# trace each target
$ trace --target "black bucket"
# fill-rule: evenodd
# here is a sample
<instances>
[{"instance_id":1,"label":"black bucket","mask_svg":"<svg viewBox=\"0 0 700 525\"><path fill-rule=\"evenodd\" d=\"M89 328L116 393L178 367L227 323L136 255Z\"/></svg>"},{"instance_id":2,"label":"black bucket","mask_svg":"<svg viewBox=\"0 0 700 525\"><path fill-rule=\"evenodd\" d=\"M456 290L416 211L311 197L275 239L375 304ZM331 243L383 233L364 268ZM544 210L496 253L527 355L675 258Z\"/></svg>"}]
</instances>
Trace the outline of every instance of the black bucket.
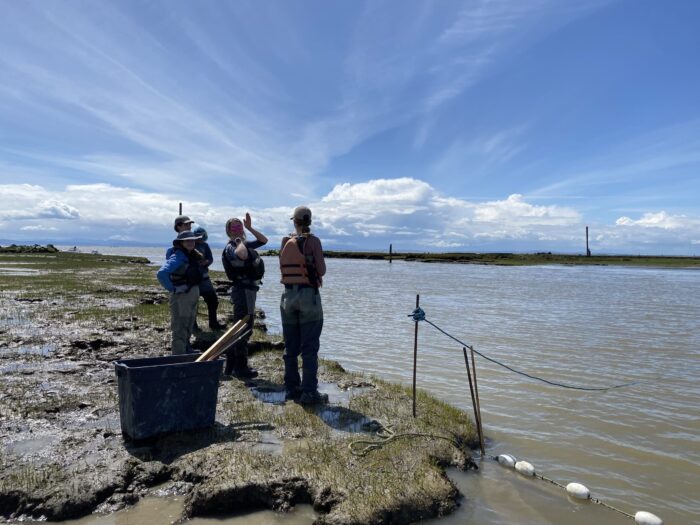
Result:
<instances>
[{"instance_id":1,"label":"black bucket","mask_svg":"<svg viewBox=\"0 0 700 525\"><path fill-rule=\"evenodd\" d=\"M122 433L133 440L142 440L169 433L213 426L215 419L219 380L224 360L194 362L199 354L180 355L150 358L119 360L114 363L118 382L120 417Z\"/></svg>"}]
</instances>

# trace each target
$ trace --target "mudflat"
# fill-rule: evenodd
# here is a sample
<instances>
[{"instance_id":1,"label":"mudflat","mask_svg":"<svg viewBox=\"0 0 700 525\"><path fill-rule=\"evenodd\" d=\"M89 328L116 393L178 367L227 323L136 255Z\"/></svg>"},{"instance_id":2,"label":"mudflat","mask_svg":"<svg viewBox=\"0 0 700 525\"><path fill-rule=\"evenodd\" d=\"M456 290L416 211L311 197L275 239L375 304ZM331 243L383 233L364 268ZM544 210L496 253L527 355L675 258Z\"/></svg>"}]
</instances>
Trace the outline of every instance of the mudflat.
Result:
<instances>
[{"instance_id":1,"label":"mudflat","mask_svg":"<svg viewBox=\"0 0 700 525\"><path fill-rule=\"evenodd\" d=\"M125 440L121 432L114 360L169 354L169 315L167 293L157 285L154 267L145 259L31 249L0 254L0 268L11 268L0 281L0 508L3 519L31 518L58 521L97 512L111 512L133 504L146 495L183 495L185 500L184 517L263 509L285 511L300 503L313 504L319 524L407 523L452 512L460 495L444 473L446 466L473 467L469 452L477 443L474 425L465 413L420 391L418 417L412 418L412 393L404 387L344 370L338 363L323 360L319 373L320 389L330 395L330 405L306 408L284 398L281 337L267 333L263 312L258 312L250 349L260 377L247 383L235 380L220 383L215 426L204 430L167 435L142 444ZM220 317L231 317L231 306L225 298L227 286L222 274L211 272L221 298ZM204 330L195 337L194 348L205 349L221 334ZM205 306L200 302L202 321Z\"/></svg>"}]
</instances>

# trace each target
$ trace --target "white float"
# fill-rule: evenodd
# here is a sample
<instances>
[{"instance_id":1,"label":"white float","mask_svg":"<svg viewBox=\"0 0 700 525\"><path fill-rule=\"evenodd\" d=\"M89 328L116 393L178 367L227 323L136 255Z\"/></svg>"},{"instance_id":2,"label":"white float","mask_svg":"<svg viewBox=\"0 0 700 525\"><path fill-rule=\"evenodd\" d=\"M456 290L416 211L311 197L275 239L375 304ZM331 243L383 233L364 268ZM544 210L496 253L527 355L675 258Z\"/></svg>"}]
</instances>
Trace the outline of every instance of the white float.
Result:
<instances>
[{"instance_id":1,"label":"white float","mask_svg":"<svg viewBox=\"0 0 700 525\"><path fill-rule=\"evenodd\" d=\"M588 488L583 485L578 483L573 482L566 485L566 490L569 495L577 499L586 500L590 499L590 492Z\"/></svg>"},{"instance_id":2,"label":"white float","mask_svg":"<svg viewBox=\"0 0 700 525\"><path fill-rule=\"evenodd\" d=\"M525 476L534 476L535 470L533 465L526 461L519 461L515 463L515 470L519 473Z\"/></svg>"},{"instance_id":3,"label":"white float","mask_svg":"<svg viewBox=\"0 0 700 525\"><path fill-rule=\"evenodd\" d=\"M651 513L644 511L638 511L635 515L635 522L639 525L663 525L663 520L657 516Z\"/></svg>"},{"instance_id":4,"label":"white float","mask_svg":"<svg viewBox=\"0 0 700 525\"><path fill-rule=\"evenodd\" d=\"M500 454L497 459L499 463L500 464L507 467L512 468L514 467L517 460L515 457L509 454Z\"/></svg>"}]
</instances>

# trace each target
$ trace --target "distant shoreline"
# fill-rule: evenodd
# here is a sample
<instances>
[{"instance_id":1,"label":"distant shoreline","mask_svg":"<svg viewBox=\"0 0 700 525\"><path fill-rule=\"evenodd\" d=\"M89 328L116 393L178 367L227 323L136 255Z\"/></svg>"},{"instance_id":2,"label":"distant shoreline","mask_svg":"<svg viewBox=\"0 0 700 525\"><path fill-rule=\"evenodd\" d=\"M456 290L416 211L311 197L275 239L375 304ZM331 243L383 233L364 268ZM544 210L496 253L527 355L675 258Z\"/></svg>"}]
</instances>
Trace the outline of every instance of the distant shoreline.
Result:
<instances>
[{"instance_id":1,"label":"distant shoreline","mask_svg":"<svg viewBox=\"0 0 700 525\"><path fill-rule=\"evenodd\" d=\"M547 252L518 254L514 253L423 253L411 252L409 253L395 253L391 255L392 260L413 261L431 263L447 263L516 266L549 265L553 264L562 265L601 265L679 268L700 268L700 257L679 256L599 255L594 256L555 254ZM389 261L389 253L373 252L323 251L327 258L359 259L382 260Z\"/></svg>"},{"instance_id":2,"label":"distant shoreline","mask_svg":"<svg viewBox=\"0 0 700 525\"><path fill-rule=\"evenodd\" d=\"M464 252L433 253L429 252L401 252L391 254L391 260L436 263L476 264L483 265L515 266L556 265L632 266L639 267L700 269L700 257L686 256L613 255L593 255L588 257L580 254L560 254L548 252L525 253L495 252L486 253ZM328 258L390 261L389 252L367 251L346 251L324 250L324 255ZM45 246L37 245L14 245L0 247L0 253L52 253L56 251L73 251L64 247L58 248L51 244ZM262 255L277 256L279 251L275 249L261 251ZM100 247L94 246L98 252ZM133 248L143 248L137 245Z\"/></svg>"}]
</instances>

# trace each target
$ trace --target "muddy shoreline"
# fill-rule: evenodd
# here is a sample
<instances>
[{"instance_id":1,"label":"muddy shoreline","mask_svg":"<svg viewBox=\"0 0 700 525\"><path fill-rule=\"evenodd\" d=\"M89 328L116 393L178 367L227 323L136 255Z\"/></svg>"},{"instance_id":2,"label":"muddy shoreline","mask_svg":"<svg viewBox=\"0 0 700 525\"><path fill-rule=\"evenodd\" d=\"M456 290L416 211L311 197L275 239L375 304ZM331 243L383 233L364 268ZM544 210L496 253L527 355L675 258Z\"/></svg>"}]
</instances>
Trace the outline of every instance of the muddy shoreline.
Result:
<instances>
[{"instance_id":1,"label":"muddy shoreline","mask_svg":"<svg viewBox=\"0 0 700 525\"><path fill-rule=\"evenodd\" d=\"M235 380L220 383L216 424L210 429L164 436L146 444L125 442L120 429L114 360L169 354L167 295L155 283L153 267L138 259L85 254L33 253L1 255L0 264L37 269L37 273L14 273L3 279L0 291L0 444L0 515L4 520L37 519L60 521L97 512L112 512L130 505L157 490L159 495L185 496L184 518L265 509L286 511L301 503L311 503L318 514L318 524L407 523L452 512L459 494L444 472L446 466L473 467L469 451L477 442L471 421L464 413L420 392L421 416L410 418L411 396L404 388L373 378L345 372L338 363L322 362L320 373L321 388L330 395L331 405L309 409L283 400L281 337L268 334L260 311L250 347L253 365L260 370L260 378L246 383ZM450 439L396 439L362 456L350 451L354 440L380 440L378 432L387 429L397 433L445 436ZM231 317L225 281L219 281L221 320ZM207 348L220 334L204 331L196 337L195 348Z\"/></svg>"}]
</instances>

